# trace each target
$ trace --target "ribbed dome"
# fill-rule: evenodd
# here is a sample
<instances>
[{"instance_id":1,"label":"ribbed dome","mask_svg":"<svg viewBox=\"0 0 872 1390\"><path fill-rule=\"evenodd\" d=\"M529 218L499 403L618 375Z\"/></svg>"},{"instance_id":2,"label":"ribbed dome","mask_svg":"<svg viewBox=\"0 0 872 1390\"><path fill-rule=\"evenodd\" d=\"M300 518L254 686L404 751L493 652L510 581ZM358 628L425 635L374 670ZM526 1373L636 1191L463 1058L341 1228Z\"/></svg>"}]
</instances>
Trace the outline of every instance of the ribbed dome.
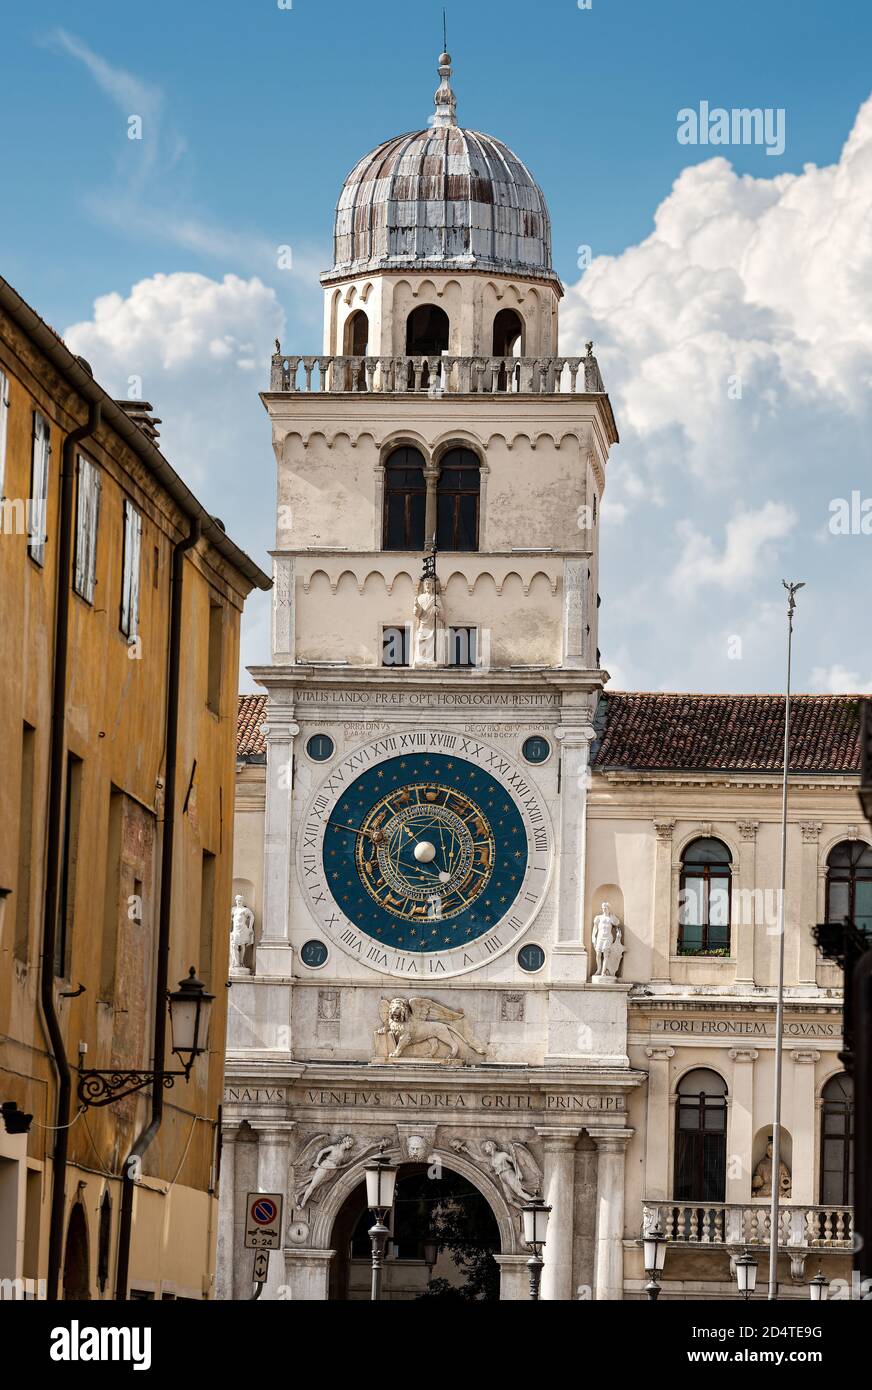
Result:
<instances>
[{"instance_id":1,"label":"ribbed dome","mask_svg":"<svg viewBox=\"0 0 872 1390\"><path fill-rule=\"evenodd\" d=\"M454 94L450 86L450 57L443 53L439 69L442 80L437 96L434 127L392 138L361 159L346 179L336 210L334 237L334 268L325 279L391 269L478 270L516 274L526 277L552 278L550 220L543 193L524 164L507 146L492 137L456 126Z\"/></svg>"}]
</instances>

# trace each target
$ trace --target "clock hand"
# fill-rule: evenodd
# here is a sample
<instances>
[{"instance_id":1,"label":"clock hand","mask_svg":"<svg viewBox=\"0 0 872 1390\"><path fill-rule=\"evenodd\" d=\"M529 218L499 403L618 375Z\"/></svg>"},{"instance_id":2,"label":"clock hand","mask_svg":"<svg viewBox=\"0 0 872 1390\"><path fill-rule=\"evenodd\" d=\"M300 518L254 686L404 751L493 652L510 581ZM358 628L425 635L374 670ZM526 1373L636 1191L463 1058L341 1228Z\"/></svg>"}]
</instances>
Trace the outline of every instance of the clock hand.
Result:
<instances>
[{"instance_id":1,"label":"clock hand","mask_svg":"<svg viewBox=\"0 0 872 1390\"><path fill-rule=\"evenodd\" d=\"M329 821L328 827L336 829L343 829L358 835L369 837L376 844L380 843L382 838L382 832L375 832L363 827L354 827L340 823Z\"/></svg>"}]
</instances>

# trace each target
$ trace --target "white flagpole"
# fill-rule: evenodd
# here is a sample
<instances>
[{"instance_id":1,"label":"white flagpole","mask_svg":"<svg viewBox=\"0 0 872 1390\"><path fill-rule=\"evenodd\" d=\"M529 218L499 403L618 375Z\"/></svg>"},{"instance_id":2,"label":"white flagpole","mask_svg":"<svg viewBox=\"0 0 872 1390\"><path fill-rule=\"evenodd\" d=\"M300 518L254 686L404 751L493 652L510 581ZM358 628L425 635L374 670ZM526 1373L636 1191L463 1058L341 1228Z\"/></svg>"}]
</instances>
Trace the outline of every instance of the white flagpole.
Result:
<instances>
[{"instance_id":1,"label":"white flagpole","mask_svg":"<svg viewBox=\"0 0 872 1390\"><path fill-rule=\"evenodd\" d=\"M781 842L781 882L778 918L778 935L779 939L775 1031L775 1069L772 1142L773 1148L772 1159L769 1278L768 1300L777 1300L777 1274L779 1225L782 1079L784 991L786 868L787 860L787 837L791 680L793 622L797 593L805 584L782 582L788 593L788 631L786 692L784 738Z\"/></svg>"}]
</instances>

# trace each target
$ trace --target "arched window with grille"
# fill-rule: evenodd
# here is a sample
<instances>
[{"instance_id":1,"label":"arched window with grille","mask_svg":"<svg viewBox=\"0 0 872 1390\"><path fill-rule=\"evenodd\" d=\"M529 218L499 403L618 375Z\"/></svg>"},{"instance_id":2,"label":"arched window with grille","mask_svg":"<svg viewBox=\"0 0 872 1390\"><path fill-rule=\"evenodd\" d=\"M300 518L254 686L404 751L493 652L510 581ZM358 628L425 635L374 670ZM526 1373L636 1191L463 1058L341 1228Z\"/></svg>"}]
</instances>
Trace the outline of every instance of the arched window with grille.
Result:
<instances>
[{"instance_id":1,"label":"arched window with grille","mask_svg":"<svg viewBox=\"0 0 872 1390\"><path fill-rule=\"evenodd\" d=\"M853 1081L845 1072L831 1078L823 1088L822 1094L820 1199L822 1205L850 1206L853 1200L853 1124L854 1116Z\"/></svg>"},{"instance_id":2,"label":"arched window with grille","mask_svg":"<svg viewBox=\"0 0 872 1390\"><path fill-rule=\"evenodd\" d=\"M425 548L426 485L424 475L424 459L420 451L411 447L401 447L392 452L385 464L383 544L384 550L408 550L422 552Z\"/></svg>"},{"instance_id":3,"label":"arched window with grille","mask_svg":"<svg viewBox=\"0 0 872 1390\"><path fill-rule=\"evenodd\" d=\"M471 449L455 447L442 457L437 492L437 548L441 551L477 551L479 544L480 460Z\"/></svg>"},{"instance_id":4,"label":"arched window with grille","mask_svg":"<svg viewBox=\"0 0 872 1390\"><path fill-rule=\"evenodd\" d=\"M674 1197L678 1201L723 1202L725 1197L727 1129L727 1086L722 1077L713 1070L698 1068L686 1074L679 1083L677 1095L676 1120Z\"/></svg>"},{"instance_id":5,"label":"arched window with grille","mask_svg":"<svg viewBox=\"0 0 872 1390\"><path fill-rule=\"evenodd\" d=\"M847 916L867 937L872 938L872 847L862 841L842 841L830 852L827 862L826 901L826 921L831 922L842 922Z\"/></svg>"},{"instance_id":6,"label":"arched window with grille","mask_svg":"<svg viewBox=\"0 0 872 1390\"><path fill-rule=\"evenodd\" d=\"M680 877L678 954L727 956L730 949L730 917L732 870L730 850L722 841L712 838L700 838L691 842L684 850Z\"/></svg>"}]
</instances>

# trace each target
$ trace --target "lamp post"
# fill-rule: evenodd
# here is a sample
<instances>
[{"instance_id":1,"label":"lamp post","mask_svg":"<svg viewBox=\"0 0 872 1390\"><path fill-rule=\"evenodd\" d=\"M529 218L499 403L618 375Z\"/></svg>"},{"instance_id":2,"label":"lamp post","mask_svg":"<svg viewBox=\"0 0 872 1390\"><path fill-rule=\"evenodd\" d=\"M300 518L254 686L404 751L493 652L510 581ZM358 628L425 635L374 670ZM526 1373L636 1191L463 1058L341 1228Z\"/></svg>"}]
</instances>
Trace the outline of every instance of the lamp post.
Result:
<instances>
[{"instance_id":1,"label":"lamp post","mask_svg":"<svg viewBox=\"0 0 872 1390\"><path fill-rule=\"evenodd\" d=\"M757 1262L746 1249L742 1256L735 1259L735 1273L739 1292L744 1300L748 1302L756 1287L757 1271L758 1267Z\"/></svg>"},{"instance_id":2,"label":"lamp post","mask_svg":"<svg viewBox=\"0 0 872 1390\"><path fill-rule=\"evenodd\" d=\"M371 1301L380 1301L385 1244L389 1232L385 1221L393 1208L397 1173L397 1168L382 1150L366 1163L364 1167L368 1207L375 1221L369 1232L372 1248L372 1272Z\"/></svg>"},{"instance_id":3,"label":"lamp post","mask_svg":"<svg viewBox=\"0 0 872 1390\"><path fill-rule=\"evenodd\" d=\"M811 1301L826 1301L825 1296L825 1290L828 1281L819 1269L817 1275L809 1280L809 1297Z\"/></svg>"},{"instance_id":4,"label":"lamp post","mask_svg":"<svg viewBox=\"0 0 872 1390\"><path fill-rule=\"evenodd\" d=\"M660 1294L660 1277L664 1268L665 1262L667 1239L659 1220L643 1234L645 1272L650 1278L645 1290L650 1301L656 1301Z\"/></svg>"},{"instance_id":5,"label":"lamp post","mask_svg":"<svg viewBox=\"0 0 872 1390\"><path fill-rule=\"evenodd\" d=\"M438 1258L440 1246L438 1241L432 1237L427 1237L423 1242L423 1251L424 1259L428 1269L428 1287L432 1279L433 1270Z\"/></svg>"},{"instance_id":6,"label":"lamp post","mask_svg":"<svg viewBox=\"0 0 872 1390\"><path fill-rule=\"evenodd\" d=\"M172 1051L183 1064L180 1071L165 1071L158 1065L149 1071L123 1068L84 1070L80 1074L77 1090L79 1102L86 1107L97 1107L110 1104L131 1094L152 1083L158 1083L169 1090L177 1076L189 1081L194 1062L207 1049L210 1013L214 998L196 976L195 966L191 966L188 975L173 992L166 994L171 1027ZM162 1059L155 1058L156 1065Z\"/></svg>"},{"instance_id":7,"label":"lamp post","mask_svg":"<svg viewBox=\"0 0 872 1390\"><path fill-rule=\"evenodd\" d=\"M542 1269L544 1265L542 1250L546 1242L548 1222L552 1208L545 1203L541 1197L535 1197L522 1207L524 1239L532 1254L527 1263L530 1286L530 1300L539 1301Z\"/></svg>"}]
</instances>

